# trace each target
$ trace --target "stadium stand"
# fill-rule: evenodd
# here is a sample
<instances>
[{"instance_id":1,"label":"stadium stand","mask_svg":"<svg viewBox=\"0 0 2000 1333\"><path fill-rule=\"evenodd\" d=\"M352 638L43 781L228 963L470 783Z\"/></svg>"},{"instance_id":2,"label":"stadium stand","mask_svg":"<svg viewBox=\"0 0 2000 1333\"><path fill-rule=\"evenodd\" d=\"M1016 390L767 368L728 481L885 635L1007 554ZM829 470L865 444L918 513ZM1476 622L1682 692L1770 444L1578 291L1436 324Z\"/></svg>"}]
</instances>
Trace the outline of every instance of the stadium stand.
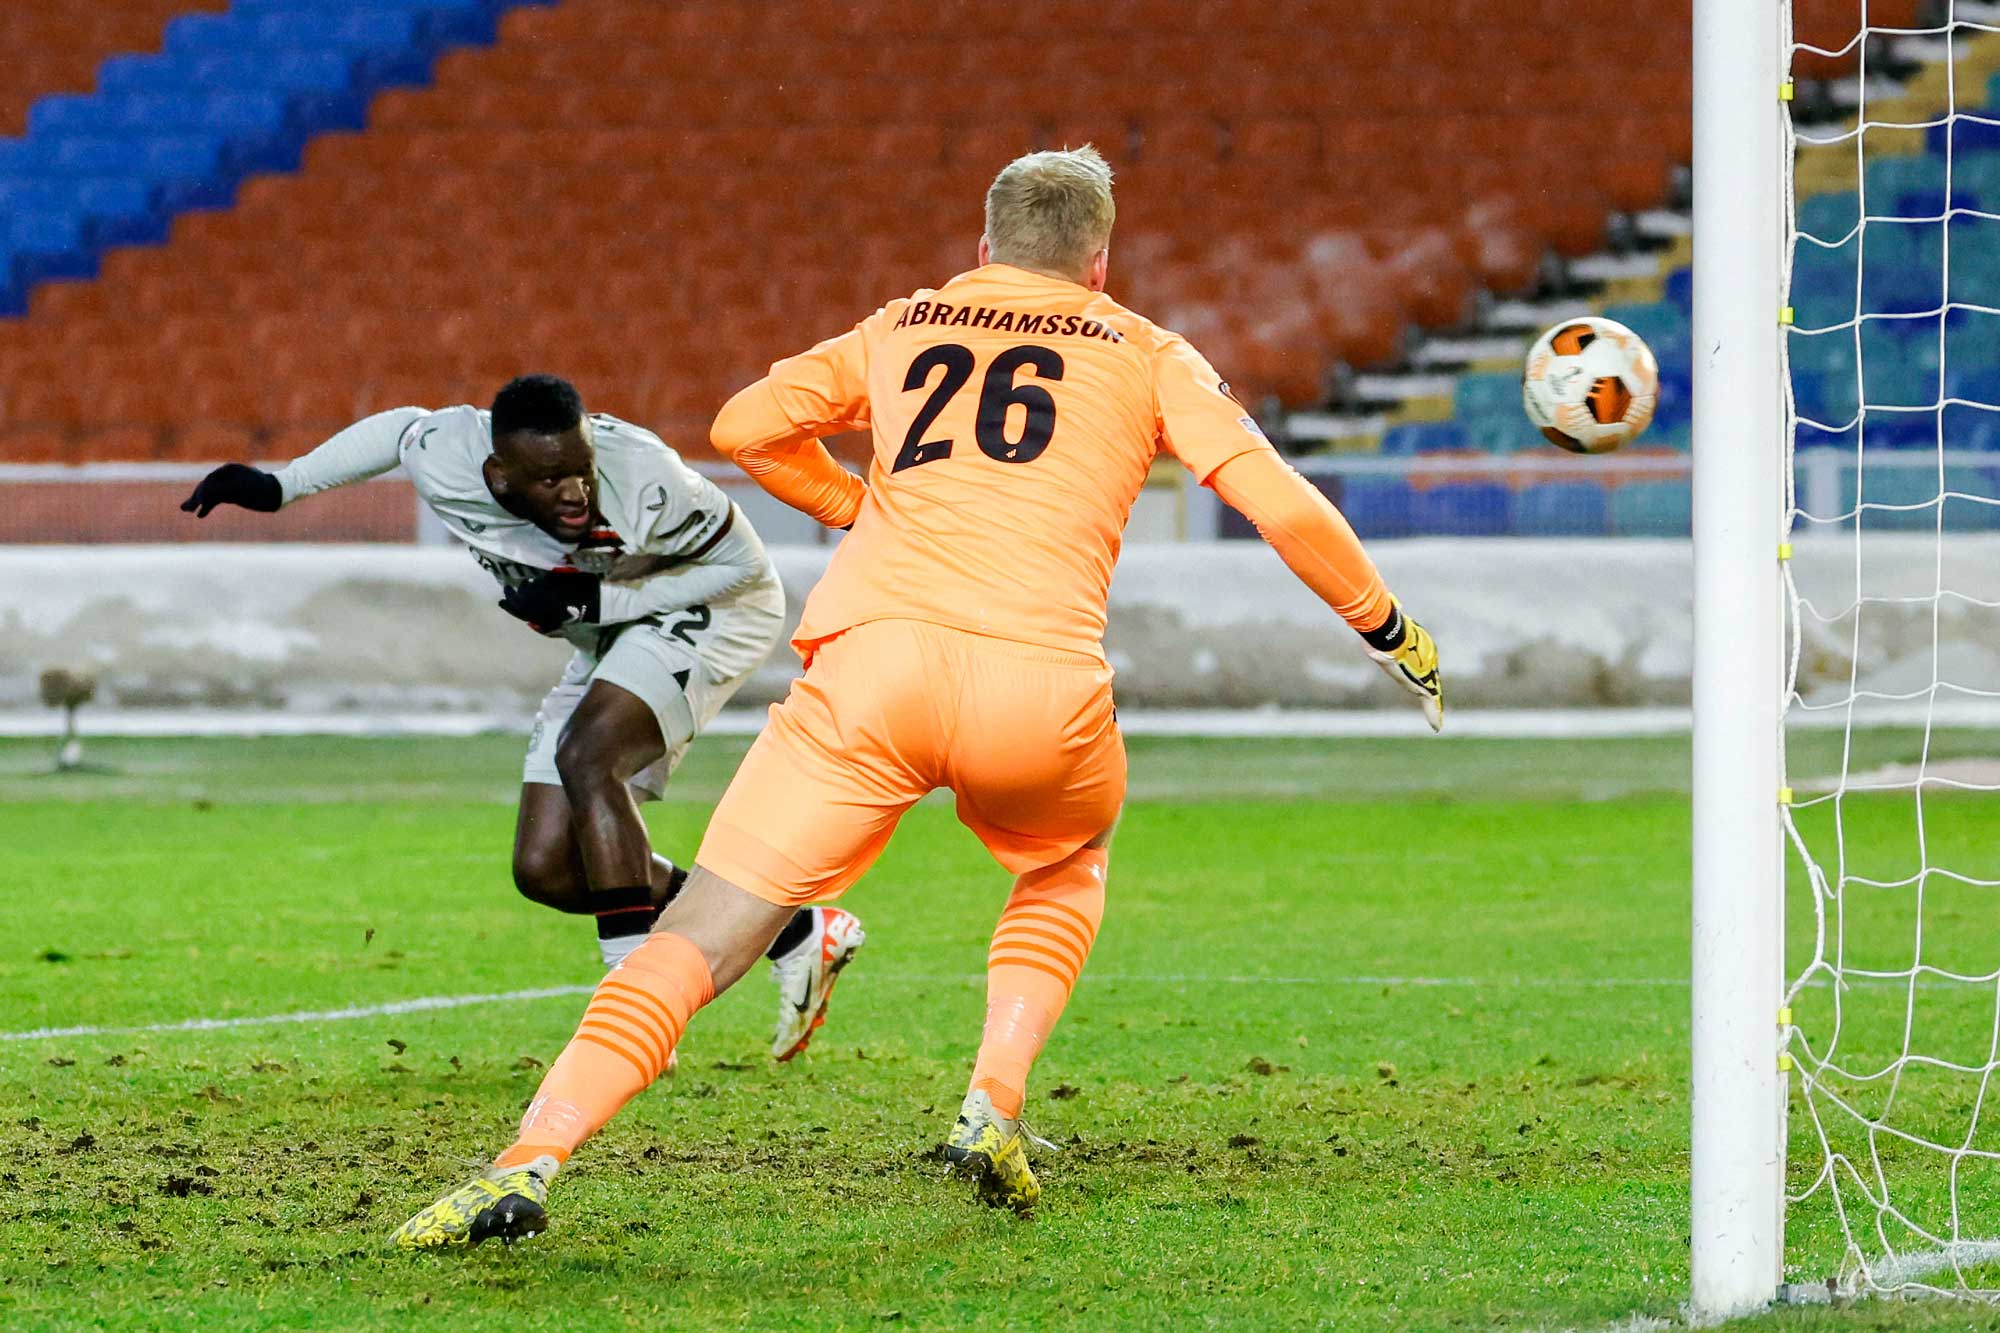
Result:
<instances>
[{"instance_id":1,"label":"stadium stand","mask_svg":"<svg viewBox=\"0 0 2000 1333\"><path fill-rule=\"evenodd\" d=\"M969 266L981 189L1006 158L1034 146L1097 141L1121 168L1115 292L1198 340L1246 395L1298 408L1324 400L1335 367L1394 364L1413 329L1461 325L1483 292L1525 293L1540 279L1545 253L1578 257L1600 247L1611 212L1664 200L1672 162L1687 155L1685 56L1657 59L1658 32L1632 30L1615 0L1565 2L1561 25L1539 24L1547 0L1429 5L1221 0L1193 11L1154 0L1031 0L997 33L985 8L960 0L839 4L573 0L505 14L496 46L444 53L431 87L381 91L363 132L300 133L353 121L336 88L281 82L288 118L274 131L271 100L234 104L219 175L145 164L166 183L154 214L176 213L163 248L97 223L24 230L17 276L32 289L28 318L0 325L0 356L17 369L0 436L6 458L62 435L78 457L203 457L227 439L271 455L371 407L483 397L500 377L531 365L570 372L594 401L694 440L721 398L779 353L843 328L877 301ZM384 15L456 6L239 1L228 13L176 20L160 58L107 61L94 99L45 99L30 117L30 143L114 101L170 96L147 83L164 65L190 70L210 39L261 43L267 69L353 41L356 88L416 79L430 48L467 37ZM1577 157L1569 90L1608 59L1631 71L1607 128L1628 151ZM1444 53L1505 50L1465 80ZM91 225L114 247L98 262Z\"/></svg>"},{"instance_id":2,"label":"stadium stand","mask_svg":"<svg viewBox=\"0 0 2000 1333\"><path fill-rule=\"evenodd\" d=\"M116 0L87 21L32 27L38 56L24 138L0 142L0 208L12 253L0 286L28 315L0 322L0 460L288 457L355 416L384 406L483 399L506 376L535 367L569 373L596 405L648 422L697 453L714 407L776 355L839 331L878 301L969 267L980 192L998 165L1028 148L1096 141L1120 170L1114 293L1193 338L1260 409L1317 406L1347 368L1396 367L1425 332L1470 329L1496 298L1532 296L1618 235L1619 220L1673 205L1672 170L1689 155L1685 0L1654 7L1636 24L1623 0L1454 0L1415 11L1403 0L1216 0L1192 10L1156 0L1024 0L1003 32L972 0L776 0L575 0L519 7L497 0L238 0L230 5ZM1606 473L1595 486L1524 474L1348 478L1340 499L1364 533L1685 533L1685 485ZM1364 444L1394 458L1545 452L1521 413L1516 365L1472 364L1438 413L1414 412ZM1944 199L1939 139L1868 162L1870 209L1939 216L1948 202L2000 207L2000 131L1961 123L1953 199ZM1683 246L1651 281L1624 285L1603 309L1647 336L1662 360L1662 394L1648 446L1688 447L1690 285ZM1865 273L1872 309L1934 309L1942 223L1872 239ZM1870 402L1932 401L1937 340L1874 326L1860 348ZM1853 417L1856 352L1831 340L1798 350L1801 412L1833 424ZM2000 318L1954 315L1942 369L1990 400ZM1857 245L1816 252L1800 267L1800 320L1853 300ZM1852 4L1812 0L1797 7L1804 40L1840 49L1853 26ZM1824 190L1801 209L1808 230L1838 239L1856 218L1852 189ZM1975 281L2000 248L1977 243L1994 223L1954 219L1954 272ZM1575 90L1618 68L1616 99L1590 111L1595 153L1576 152ZM1869 445L1917 446L1920 420L1869 420ZM1851 76L1862 54L1856 45L1798 66L1818 80ZM1919 0L1876 0L1877 26L1917 23Z\"/></svg>"}]
</instances>

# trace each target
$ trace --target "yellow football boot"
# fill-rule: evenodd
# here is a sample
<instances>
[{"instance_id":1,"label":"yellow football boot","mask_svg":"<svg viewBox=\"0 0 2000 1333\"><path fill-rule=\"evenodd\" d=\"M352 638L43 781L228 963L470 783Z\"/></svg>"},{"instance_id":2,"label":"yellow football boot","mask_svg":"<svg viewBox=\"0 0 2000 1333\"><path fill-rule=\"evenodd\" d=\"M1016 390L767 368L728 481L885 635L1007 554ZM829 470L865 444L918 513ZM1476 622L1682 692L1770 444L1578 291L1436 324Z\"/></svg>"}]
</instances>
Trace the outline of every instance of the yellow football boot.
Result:
<instances>
[{"instance_id":1,"label":"yellow football boot","mask_svg":"<svg viewBox=\"0 0 2000 1333\"><path fill-rule=\"evenodd\" d=\"M967 1094L943 1150L954 1174L975 1179L978 1197L989 1206L1009 1208L1024 1216L1032 1212L1041 1191L1026 1156L1026 1134L1017 1121L998 1116L987 1092L976 1090Z\"/></svg>"},{"instance_id":2,"label":"yellow football boot","mask_svg":"<svg viewBox=\"0 0 2000 1333\"><path fill-rule=\"evenodd\" d=\"M554 1160L546 1157L533 1164L509 1168L493 1168L434 1202L401 1225L391 1237L396 1248L408 1250L478 1245L484 1240L499 1239L507 1244L530 1238L546 1229L547 1174L553 1174ZM535 1168L547 1163L544 1172Z\"/></svg>"}]
</instances>

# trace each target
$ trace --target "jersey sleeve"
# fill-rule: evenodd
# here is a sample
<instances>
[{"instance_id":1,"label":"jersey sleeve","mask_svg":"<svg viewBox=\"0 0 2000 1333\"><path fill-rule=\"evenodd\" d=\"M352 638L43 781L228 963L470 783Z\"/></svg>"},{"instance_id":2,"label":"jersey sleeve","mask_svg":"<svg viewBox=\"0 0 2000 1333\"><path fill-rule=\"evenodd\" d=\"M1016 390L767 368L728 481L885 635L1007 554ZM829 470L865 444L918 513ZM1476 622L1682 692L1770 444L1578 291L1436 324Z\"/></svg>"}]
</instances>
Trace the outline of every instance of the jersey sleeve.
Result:
<instances>
[{"instance_id":1,"label":"jersey sleeve","mask_svg":"<svg viewBox=\"0 0 2000 1333\"><path fill-rule=\"evenodd\" d=\"M624 623L702 603L768 576L775 577L775 571L757 533L719 492L725 518L706 540L706 546L683 565L630 582L605 581L600 590L600 624Z\"/></svg>"},{"instance_id":2,"label":"jersey sleeve","mask_svg":"<svg viewBox=\"0 0 2000 1333\"><path fill-rule=\"evenodd\" d=\"M284 506L314 494L386 473L399 463L401 441L411 427L428 415L423 409L408 407L377 413L342 430L321 445L277 471Z\"/></svg>"},{"instance_id":3,"label":"jersey sleeve","mask_svg":"<svg viewBox=\"0 0 2000 1333\"><path fill-rule=\"evenodd\" d=\"M774 363L768 376L738 392L722 409L711 428L711 444L773 496L831 528L853 524L866 489L863 480L838 464L817 437L821 434L864 428L871 420L866 385L866 356L861 326L800 354Z\"/></svg>"},{"instance_id":4,"label":"jersey sleeve","mask_svg":"<svg viewBox=\"0 0 2000 1333\"><path fill-rule=\"evenodd\" d=\"M1246 410L1228 391L1225 383L1205 358L1183 338L1169 335L1155 362L1155 399L1161 444L1187 467L1203 485L1225 463L1244 453L1276 451Z\"/></svg>"},{"instance_id":5,"label":"jersey sleeve","mask_svg":"<svg viewBox=\"0 0 2000 1333\"><path fill-rule=\"evenodd\" d=\"M1262 537L1305 584L1357 632L1373 631L1385 624L1395 605L1378 571L1344 516L1311 484L1272 449L1237 455L1215 470L1208 481L1219 497L1250 519Z\"/></svg>"},{"instance_id":6,"label":"jersey sleeve","mask_svg":"<svg viewBox=\"0 0 2000 1333\"><path fill-rule=\"evenodd\" d=\"M636 549L645 554L683 560L697 558L731 521L732 503L718 486L695 470L653 433L609 417L594 417L597 440L622 444L618 458L634 460L638 466L628 473L621 466L620 477L630 477L625 485L636 486L636 500L626 500L636 514ZM606 469L609 461L601 450L600 469Z\"/></svg>"},{"instance_id":7,"label":"jersey sleeve","mask_svg":"<svg viewBox=\"0 0 2000 1333\"><path fill-rule=\"evenodd\" d=\"M871 423L866 381L868 362L862 325L847 332L822 342L805 352L774 362L765 381L770 385L775 406L800 434L817 435L863 429Z\"/></svg>"}]
</instances>

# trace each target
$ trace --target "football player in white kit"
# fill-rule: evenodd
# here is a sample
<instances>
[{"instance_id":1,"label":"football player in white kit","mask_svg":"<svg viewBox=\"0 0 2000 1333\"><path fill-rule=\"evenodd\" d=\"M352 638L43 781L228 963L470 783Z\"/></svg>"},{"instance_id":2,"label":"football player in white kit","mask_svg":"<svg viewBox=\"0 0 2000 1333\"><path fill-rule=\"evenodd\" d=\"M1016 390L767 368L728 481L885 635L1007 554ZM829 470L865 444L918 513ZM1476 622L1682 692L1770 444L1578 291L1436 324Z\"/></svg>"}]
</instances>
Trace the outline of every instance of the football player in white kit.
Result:
<instances>
[{"instance_id":1,"label":"football player in white kit","mask_svg":"<svg viewBox=\"0 0 2000 1333\"><path fill-rule=\"evenodd\" d=\"M689 467L653 433L607 415L587 415L574 387L555 376L516 378L499 392L491 408L393 409L363 419L274 473L234 462L213 470L180 507L201 517L223 503L269 513L309 496L402 466L424 502L503 588L499 606L538 632L570 641L575 655L539 709L524 766L512 875L521 894L560 911L596 916L603 962L613 967L642 940L687 875L652 850L636 801L657 798L687 747L781 638L785 600L777 573L754 529L721 489ZM768 951L781 994L773 1054L784 1061L803 1050L821 1021L836 975L865 940L851 913L832 906L803 908Z\"/></svg>"}]
</instances>

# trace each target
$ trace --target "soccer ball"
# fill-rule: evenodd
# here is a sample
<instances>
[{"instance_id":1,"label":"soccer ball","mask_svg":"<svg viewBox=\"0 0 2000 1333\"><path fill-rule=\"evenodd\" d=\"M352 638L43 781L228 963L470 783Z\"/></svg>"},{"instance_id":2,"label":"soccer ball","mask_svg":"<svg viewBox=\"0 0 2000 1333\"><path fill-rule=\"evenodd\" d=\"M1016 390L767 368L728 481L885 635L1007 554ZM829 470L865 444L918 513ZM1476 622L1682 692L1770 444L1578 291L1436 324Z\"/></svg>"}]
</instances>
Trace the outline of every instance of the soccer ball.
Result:
<instances>
[{"instance_id":1,"label":"soccer ball","mask_svg":"<svg viewBox=\"0 0 2000 1333\"><path fill-rule=\"evenodd\" d=\"M1593 454L1611 451L1639 436L1650 422L1658 400L1658 367L1653 352L1635 332L1613 320L1587 315L1559 323L1542 334L1527 354L1522 381L1523 402L1527 415L1551 443L1574 453Z\"/></svg>"}]
</instances>

